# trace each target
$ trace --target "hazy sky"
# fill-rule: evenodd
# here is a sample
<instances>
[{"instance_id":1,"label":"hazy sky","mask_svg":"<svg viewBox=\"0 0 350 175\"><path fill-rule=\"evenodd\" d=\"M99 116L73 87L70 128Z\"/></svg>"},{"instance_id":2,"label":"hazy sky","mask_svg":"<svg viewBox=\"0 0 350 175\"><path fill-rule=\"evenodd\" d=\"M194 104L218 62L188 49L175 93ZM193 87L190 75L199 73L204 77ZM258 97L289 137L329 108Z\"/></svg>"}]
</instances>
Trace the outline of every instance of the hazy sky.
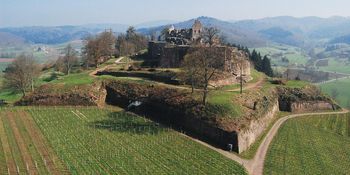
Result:
<instances>
[{"instance_id":1,"label":"hazy sky","mask_svg":"<svg viewBox=\"0 0 350 175\"><path fill-rule=\"evenodd\" d=\"M0 27L15 26L50 25L78 24L97 23L119 23L132 25L149 21L164 20L184 20L200 16L208 16L226 20L233 20L259 18L286 15L299 17L306 16L318 16L322 17L337 16L350 16L350 0L0 0Z\"/></svg>"}]
</instances>

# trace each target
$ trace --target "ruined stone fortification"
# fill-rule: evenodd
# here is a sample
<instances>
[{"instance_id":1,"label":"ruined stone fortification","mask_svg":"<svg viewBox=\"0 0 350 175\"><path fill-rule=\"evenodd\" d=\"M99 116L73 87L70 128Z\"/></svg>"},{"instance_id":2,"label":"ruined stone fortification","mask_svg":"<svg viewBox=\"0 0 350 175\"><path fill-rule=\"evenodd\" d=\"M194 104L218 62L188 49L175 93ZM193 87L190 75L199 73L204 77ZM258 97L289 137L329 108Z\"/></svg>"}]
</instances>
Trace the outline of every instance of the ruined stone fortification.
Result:
<instances>
[{"instance_id":1,"label":"ruined stone fortification","mask_svg":"<svg viewBox=\"0 0 350 175\"><path fill-rule=\"evenodd\" d=\"M298 101L300 102L295 102L291 103L291 112L296 113L301 113L318 111L322 111L337 110L339 107L333 103L332 102L324 101Z\"/></svg>"},{"instance_id":2,"label":"ruined stone fortification","mask_svg":"<svg viewBox=\"0 0 350 175\"><path fill-rule=\"evenodd\" d=\"M238 153L241 153L247 150L256 140L267 128L273 120L276 114L279 110L279 108L278 99L276 98L273 103L267 108L270 109L256 120L251 120L249 124L246 129L238 133L238 146L239 148Z\"/></svg>"},{"instance_id":3,"label":"ruined stone fortification","mask_svg":"<svg viewBox=\"0 0 350 175\"><path fill-rule=\"evenodd\" d=\"M299 113L319 111L324 111L335 110L340 109L340 106L337 104L330 98L321 93L321 92L317 87L313 86L308 86L304 88L290 88L282 87L278 88L280 110L282 111L286 111L295 113Z\"/></svg>"},{"instance_id":4,"label":"ruined stone fortification","mask_svg":"<svg viewBox=\"0 0 350 175\"><path fill-rule=\"evenodd\" d=\"M251 91L235 99L235 102L241 106L242 113L233 114L238 116L233 116L220 106L209 104L206 108L197 100L193 99L187 90L174 89L156 85L125 81L111 81L69 88L65 91L55 92L54 89L61 85L49 86L43 86L34 93L22 99L17 105L73 106L97 106L104 102L112 105L116 105L128 109L130 102L138 101L143 102L141 106L135 108L134 112L178 129L185 132L190 135L194 134L198 138L226 149L228 144L232 144L234 151L240 153L248 149L262 134L274 119L275 114L279 111L302 112L313 112L321 110L335 110L341 108L329 98L323 95L313 86L302 88L290 88L282 86L264 91Z\"/></svg>"},{"instance_id":5,"label":"ruined stone fortification","mask_svg":"<svg viewBox=\"0 0 350 175\"><path fill-rule=\"evenodd\" d=\"M222 63L221 70L237 77L241 75L241 68L242 70L243 76L246 80L250 80L251 70L251 65L248 56L243 52L234 47L223 46L217 43L210 47L201 44L200 43L201 47L191 45L193 42L198 43L202 42L201 35L202 37L203 28L199 20L197 20L191 29L185 29L177 30L172 27L166 35L165 41L153 41L149 42L148 49L149 59L158 61L158 66L165 68L176 68L180 67L182 62L187 54L193 51L203 49L208 49L212 49L213 52L220 54L220 57L224 58ZM228 83L233 83L237 81L231 81Z\"/></svg>"}]
</instances>

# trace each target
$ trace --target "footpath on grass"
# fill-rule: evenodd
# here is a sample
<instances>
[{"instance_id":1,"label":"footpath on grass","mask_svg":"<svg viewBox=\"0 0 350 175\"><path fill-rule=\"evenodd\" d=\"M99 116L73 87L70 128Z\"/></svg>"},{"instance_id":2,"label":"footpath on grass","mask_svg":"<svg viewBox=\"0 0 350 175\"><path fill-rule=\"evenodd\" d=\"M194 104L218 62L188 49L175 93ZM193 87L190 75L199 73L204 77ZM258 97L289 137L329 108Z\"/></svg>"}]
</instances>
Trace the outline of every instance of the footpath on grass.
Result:
<instances>
[{"instance_id":1,"label":"footpath on grass","mask_svg":"<svg viewBox=\"0 0 350 175\"><path fill-rule=\"evenodd\" d=\"M245 90L258 89L262 87L266 81L267 80L263 77L260 77L258 81L255 83L248 83L248 85L244 86L243 86L242 90ZM239 92L240 90L240 88L234 88L236 89L226 90L229 92Z\"/></svg>"},{"instance_id":2,"label":"footpath on grass","mask_svg":"<svg viewBox=\"0 0 350 175\"><path fill-rule=\"evenodd\" d=\"M96 74L101 71L105 70L110 67L110 65L106 65L106 66L101 67L95 70L90 73L89 72L89 76L93 77L97 77ZM113 63L117 64L121 64L121 60L125 57L121 57L119 58Z\"/></svg>"},{"instance_id":3,"label":"footpath on grass","mask_svg":"<svg viewBox=\"0 0 350 175\"><path fill-rule=\"evenodd\" d=\"M184 135L187 137L215 151L216 151L226 157L237 162L246 168L247 172L251 175L262 175L263 173L264 164L267 152L270 144L277 133L280 127L288 120L294 118L306 116L320 116L320 117L331 114L345 114L349 112L348 110L342 110L344 111L334 112L326 112L312 113L294 114L283 117L276 121L265 137L257 150L257 151L253 159L248 160L242 158L237 155L233 154L232 153L212 146L206 143L194 138Z\"/></svg>"}]
</instances>

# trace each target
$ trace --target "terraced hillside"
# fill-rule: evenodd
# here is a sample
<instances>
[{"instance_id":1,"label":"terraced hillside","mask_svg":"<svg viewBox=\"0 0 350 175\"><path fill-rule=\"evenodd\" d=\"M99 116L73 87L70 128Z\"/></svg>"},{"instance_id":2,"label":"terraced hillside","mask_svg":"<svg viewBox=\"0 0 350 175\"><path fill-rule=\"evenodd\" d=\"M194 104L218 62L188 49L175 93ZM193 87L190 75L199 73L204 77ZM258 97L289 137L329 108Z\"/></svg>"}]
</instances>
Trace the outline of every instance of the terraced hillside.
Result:
<instances>
[{"instance_id":1,"label":"terraced hillside","mask_svg":"<svg viewBox=\"0 0 350 175\"><path fill-rule=\"evenodd\" d=\"M270 146L265 163L264 174L348 174L350 170L350 118L349 114L341 114L334 116L317 116L292 119L286 122L280 129Z\"/></svg>"},{"instance_id":2,"label":"terraced hillside","mask_svg":"<svg viewBox=\"0 0 350 175\"><path fill-rule=\"evenodd\" d=\"M15 174L17 165L20 173L53 174L58 174L50 169L50 165L54 166L56 171L72 174L246 174L245 169L236 163L209 149L168 128L162 126L147 119L115 109L101 109L92 107L86 108L46 108L11 108L2 110L0 128L6 132L0 131L2 149L0 149L1 158L0 169L2 174L9 174L6 169L11 168L10 174ZM54 161L49 162L41 161L41 155L48 156ZM46 147L48 152L41 153L39 148ZM37 163L39 168L31 168ZM35 139L34 135L42 135ZM29 164L30 169L26 168Z\"/></svg>"}]
</instances>

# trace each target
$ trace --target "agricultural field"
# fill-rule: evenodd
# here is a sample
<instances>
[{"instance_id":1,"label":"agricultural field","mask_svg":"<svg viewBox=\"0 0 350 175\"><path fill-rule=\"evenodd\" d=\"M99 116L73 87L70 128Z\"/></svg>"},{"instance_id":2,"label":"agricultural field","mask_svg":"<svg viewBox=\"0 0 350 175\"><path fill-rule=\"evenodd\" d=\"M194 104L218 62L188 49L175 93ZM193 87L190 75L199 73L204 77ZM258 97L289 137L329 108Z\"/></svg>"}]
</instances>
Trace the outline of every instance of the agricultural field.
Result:
<instances>
[{"instance_id":1,"label":"agricultural field","mask_svg":"<svg viewBox=\"0 0 350 175\"><path fill-rule=\"evenodd\" d=\"M306 64L309 58L308 57L302 50L302 49L295 47L284 45L269 45L271 46L256 48L254 49L261 53L262 56L266 55L271 59L271 63L276 65L279 66L285 66L289 65L285 63L284 64L281 60L283 56L289 60L289 64L296 64L298 65L302 64Z\"/></svg>"},{"instance_id":2,"label":"agricultural field","mask_svg":"<svg viewBox=\"0 0 350 175\"><path fill-rule=\"evenodd\" d=\"M265 163L264 174L348 174L350 170L350 118L349 114L338 114L340 115L318 116L310 116L288 120L280 129L270 146Z\"/></svg>"},{"instance_id":3,"label":"agricultural field","mask_svg":"<svg viewBox=\"0 0 350 175\"><path fill-rule=\"evenodd\" d=\"M346 108L350 108L350 93L349 89L350 85L350 79L340 79L338 80L319 85L322 91L330 96L333 96L332 93L335 93L335 99L341 106Z\"/></svg>"},{"instance_id":4,"label":"agricultural field","mask_svg":"<svg viewBox=\"0 0 350 175\"><path fill-rule=\"evenodd\" d=\"M68 174L67 170L62 162L53 151L44 137L41 133L39 128L35 125L35 121L23 111L14 110L0 110L0 174Z\"/></svg>"},{"instance_id":5,"label":"agricultural field","mask_svg":"<svg viewBox=\"0 0 350 175\"><path fill-rule=\"evenodd\" d=\"M320 70L325 71L335 72L339 73L343 73L350 74L350 64L349 60L339 59L329 58L329 65L324 67L319 67Z\"/></svg>"},{"instance_id":6,"label":"agricultural field","mask_svg":"<svg viewBox=\"0 0 350 175\"><path fill-rule=\"evenodd\" d=\"M68 172L72 174L195 174L246 174L244 168L234 162L188 138L169 128L164 127L147 119L131 114L122 111L118 108L101 109L92 107L88 108L70 107L31 107L27 108L10 108L1 110L0 130L1 144L0 155L6 155L0 157L0 174L7 174L7 169L11 168L11 174L15 174L18 168L21 173L35 172L39 174L63 174ZM40 152L43 147L47 149L47 153ZM44 160L42 156L48 156ZM52 170L48 166L52 166Z\"/></svg>"}]
</instances>

